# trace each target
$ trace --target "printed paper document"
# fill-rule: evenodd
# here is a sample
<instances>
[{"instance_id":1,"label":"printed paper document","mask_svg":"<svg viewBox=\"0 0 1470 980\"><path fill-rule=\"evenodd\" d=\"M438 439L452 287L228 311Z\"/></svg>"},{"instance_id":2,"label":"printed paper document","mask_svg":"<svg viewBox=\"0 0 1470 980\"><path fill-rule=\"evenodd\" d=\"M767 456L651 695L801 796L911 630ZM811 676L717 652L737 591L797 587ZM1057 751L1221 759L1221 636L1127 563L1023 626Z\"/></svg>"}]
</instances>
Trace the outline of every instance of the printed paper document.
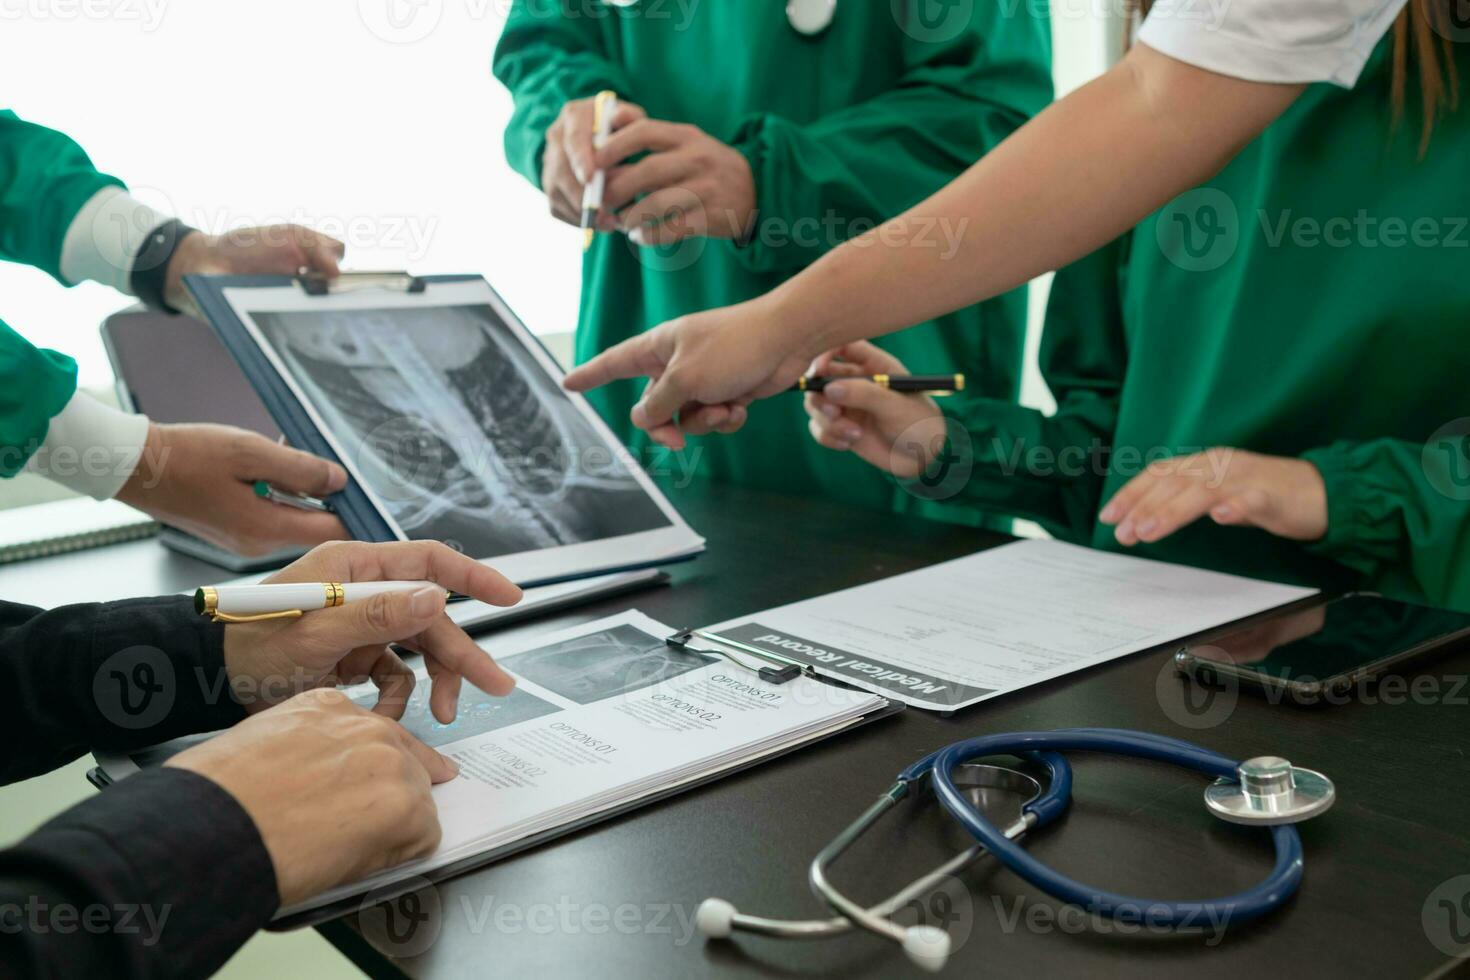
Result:
<instances>
[{"instance_id":1,"label":"printed paper document","mask_svg":"<svg viewBox=\"0 0 1470 980\"><path fill-rule=\"evenodd\" d=\"M818 673L869 689L922 709L951 711L1093 665L1201 632L1314 595L1315 590L1264 582L1044 540L1016 542L928 568L813 599L734 619L701 631L811 665Z\"/></svg>"}]
</instances>

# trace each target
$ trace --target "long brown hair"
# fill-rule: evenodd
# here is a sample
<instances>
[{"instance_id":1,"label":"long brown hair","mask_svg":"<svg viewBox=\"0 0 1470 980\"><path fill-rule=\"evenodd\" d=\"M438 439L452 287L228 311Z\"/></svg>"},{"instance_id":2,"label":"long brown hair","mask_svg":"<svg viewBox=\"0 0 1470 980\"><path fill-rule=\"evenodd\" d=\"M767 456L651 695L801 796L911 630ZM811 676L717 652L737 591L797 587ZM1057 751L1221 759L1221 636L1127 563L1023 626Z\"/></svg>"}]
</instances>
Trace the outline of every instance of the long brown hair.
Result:
<instances>
[{"instance_id":1,"label":"long brown hair","mask_svg":"<svg viewBox=\"0 0 1470 980\"><path fill-rule=\"evenodd\" d=\"M1411 59L1415 63L1422 121L1418 151L1421 159L1427 152L1435 125L1444 111L1457 109L1459 104L1459 79L1451 39L1456 28L1451 7L1460 0L1410 0L1393 25L1394 43L1390 81L1390 95L1392 110L1392 128L1395 132L1402 122L1407 102ZM1155 0L1126 0L1129 17L1125 20L1129 38L1136 19L1147 14Z\"/></svg>"},{"instance_id":2,"label":"long brown hair","mask_svg":"<svg viewBox=\"0 0 1470 980\"><path fill-rule=\"evenodd\" d=\"M1411 46L1416 60L1422 119L1419 152L1421 158L1427 153L1434 126L1443 110L1457 110L1459 102L1459 79L1451 40L1452 16L1450 8L1458 0L1411 0L1393 25L1395 38L1390 85L1394 128L1402 122L1405 105Z\"/></svg>"}]
</instances>

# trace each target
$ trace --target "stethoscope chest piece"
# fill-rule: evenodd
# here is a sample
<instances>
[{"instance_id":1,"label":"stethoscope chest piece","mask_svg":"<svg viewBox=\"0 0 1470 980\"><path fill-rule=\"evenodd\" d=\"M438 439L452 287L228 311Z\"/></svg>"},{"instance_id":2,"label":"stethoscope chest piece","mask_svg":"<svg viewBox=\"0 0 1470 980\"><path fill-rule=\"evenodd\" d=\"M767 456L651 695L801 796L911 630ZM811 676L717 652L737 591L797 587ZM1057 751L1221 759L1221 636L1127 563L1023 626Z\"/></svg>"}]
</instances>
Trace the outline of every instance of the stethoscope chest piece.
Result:
<instances>
[{"instance_id":1,"label":"stethoscope chest piece","mask_svg":"<svg viewBox=\"0 0 1470 980\"><path fill-rule=\"evenodd\" d=\"M1238 768L1236 781L1219 779L1205 790L1205 802L1215 816L1232 823L1251 825L1276 825L1297 823L1319 815L1329 809L1335 801L1335 788L1328 778L1315 771L1294 767L1286 760L1272 755L1245 760Z\"/></svg>"},{"instance_id":2,"label":"stethoscope chest piece","mask_svg":"<svg viewBox=\"0 0 1470 980\"><path fill-rule=\"evenodd\" d=\"M786 9L788 20L793 29L803 36L813 37L819 35L828 29L834 20L837 0L787 0Z\"/></svg>"}]
</instances>

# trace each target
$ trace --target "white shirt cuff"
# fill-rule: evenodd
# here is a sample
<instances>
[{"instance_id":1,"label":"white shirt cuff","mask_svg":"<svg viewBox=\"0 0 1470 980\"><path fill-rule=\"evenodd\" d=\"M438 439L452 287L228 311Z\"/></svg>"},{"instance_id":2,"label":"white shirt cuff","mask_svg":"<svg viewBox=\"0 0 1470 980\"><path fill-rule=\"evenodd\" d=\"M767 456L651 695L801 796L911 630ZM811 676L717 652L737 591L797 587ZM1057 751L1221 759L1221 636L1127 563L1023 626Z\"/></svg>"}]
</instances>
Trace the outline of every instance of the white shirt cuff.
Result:
<instances>
[{"instance_id":1,"label":"white shirt cuff","mask_svg":"<svg viewBox=\"0 0 1470 980\"><path fill-rule=\"evenodd\" d=\"M118 493L136 468L142 455L149 430L148 417L119 411L78 390L59 414L51 419L45 439L26 464L27 471L39 474L74 491L98 500L110 499Z\"/></svg>"},{"instance_id":2,"label":"white shirt cuff","mask_svg":"<svg viewBox=\"0 0 1470 980\"><path fill-rule=\"evenodd\" d=\"M147 236L166 221L168 217L134 198L122 188L108 187L97 192L86 202L73 219L64 238L60 266L63 278L72 283L93 280L130 294L129 281L135 259Z\"/></svg>"},{"instance_id":3,"label":"white shirt cuff","mask_svg":"<svg viewBox=\"0 0 1470 980\"><path fill-rule=\"evenodd\" d=\"M1215 73L1254 82L1289 84L1307 84L1325 82L1349 89L1355 85L1368 60L1404 6L1407 0L1364 0L1305 3L1300 0L1282 0L1225 7L1223 18L1213 22L1200 16L1196 0L1162 0L1154 5L1138 32L1136 40L1172 58Z\"/></svg>"}]
</instances>

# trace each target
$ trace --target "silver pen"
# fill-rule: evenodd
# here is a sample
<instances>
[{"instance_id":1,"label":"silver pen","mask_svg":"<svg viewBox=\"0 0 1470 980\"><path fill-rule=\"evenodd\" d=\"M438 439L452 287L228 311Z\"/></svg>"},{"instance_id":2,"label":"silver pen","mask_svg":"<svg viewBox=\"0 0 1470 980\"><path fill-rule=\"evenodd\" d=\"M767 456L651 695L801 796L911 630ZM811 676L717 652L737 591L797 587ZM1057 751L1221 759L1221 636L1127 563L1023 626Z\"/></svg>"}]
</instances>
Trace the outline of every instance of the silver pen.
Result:
<instances>
[{"instance_id":1,"label":"silver pen","mask_svg":"<svg viewBox=\"0 0 1470 980\"><path fill-rule=\"evenodd\" d=\"M318 498L282 490L271 486L264 480L254 482L254 491L256 496L268 501L302 510L332 513L334 508L328 503Z\"/></svg>"}]
</instances>

